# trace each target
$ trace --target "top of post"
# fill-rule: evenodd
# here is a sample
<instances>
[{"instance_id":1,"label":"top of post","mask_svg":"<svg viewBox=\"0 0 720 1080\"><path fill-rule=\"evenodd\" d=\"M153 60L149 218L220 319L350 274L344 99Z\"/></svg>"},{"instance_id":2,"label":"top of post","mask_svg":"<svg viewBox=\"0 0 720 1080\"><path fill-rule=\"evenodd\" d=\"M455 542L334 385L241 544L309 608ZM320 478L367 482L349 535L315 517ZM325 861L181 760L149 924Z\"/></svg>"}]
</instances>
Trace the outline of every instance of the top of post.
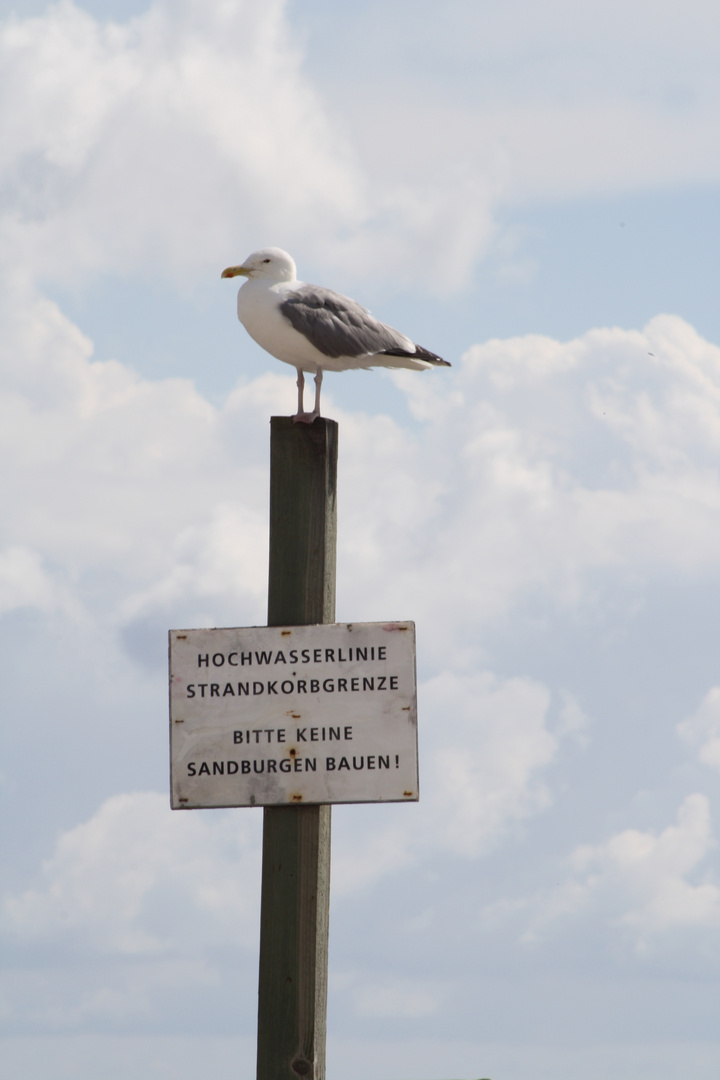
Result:
<instances>
[{"instance_id":1,"label":"top of post","mask_svg":"<svg viewBox=\"0 0 720 1080\"><path fill-rule=\"evenodd\" d=\"M294 422L291 417L271 417L270 524L270 555L268 605L268 625L299 625L335 622L335 583L338 427L337 421L319 417L311 424Z\"/></svg>"}]
</instances>

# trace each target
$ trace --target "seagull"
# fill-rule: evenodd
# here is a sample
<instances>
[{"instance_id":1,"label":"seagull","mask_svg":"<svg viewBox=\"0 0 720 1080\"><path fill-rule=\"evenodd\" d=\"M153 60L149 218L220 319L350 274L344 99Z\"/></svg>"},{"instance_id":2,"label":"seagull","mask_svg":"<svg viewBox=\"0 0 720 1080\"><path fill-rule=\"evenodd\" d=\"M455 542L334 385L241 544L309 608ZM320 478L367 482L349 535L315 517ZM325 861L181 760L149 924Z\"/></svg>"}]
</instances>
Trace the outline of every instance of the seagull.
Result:
<instances>
[{"instance_id":1,"label":"seagull","mask_svg":"<svg viewBox=\"0 0 720 1080\"><path fill-rule=\"evenodd\" d=\"M297 281L295 261L280 248L268 247L252 253L241 265L229 267L222 272L222 278L241 276L248 278L238 291L237 304L238 318L252 338L268 353L297 369L298 409L293 421L311 423L320 415L320 394L324 370L339 371L377 366L418 370L450 364L396 330L374 318L369 311L353 300L326 288ZM304 412L305 372L314 373L315 389L314 409L310 412Z\"/></svg>"}]
</instances>

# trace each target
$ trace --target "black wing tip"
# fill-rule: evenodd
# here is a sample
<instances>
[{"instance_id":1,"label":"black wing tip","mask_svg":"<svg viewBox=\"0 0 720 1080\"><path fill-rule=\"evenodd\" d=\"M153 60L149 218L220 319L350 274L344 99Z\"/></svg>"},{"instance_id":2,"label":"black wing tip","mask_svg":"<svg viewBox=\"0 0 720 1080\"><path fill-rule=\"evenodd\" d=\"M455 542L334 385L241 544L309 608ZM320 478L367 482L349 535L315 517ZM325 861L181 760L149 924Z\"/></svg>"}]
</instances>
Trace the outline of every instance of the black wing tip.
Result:
<instances>
[{"instance_id":1,"label":"black wing tip","mask_svg":"<svg viewBox=\"0 0 720 1080\"><path fill-rule=\"evenodd\" d=\"M426 349L417 345L414 352L400 348L395 348L382 350L382 354L392 356L405 357L415 359L419 359L437 366L452 366L449 362Z\"/></svg>"}]
</instances>

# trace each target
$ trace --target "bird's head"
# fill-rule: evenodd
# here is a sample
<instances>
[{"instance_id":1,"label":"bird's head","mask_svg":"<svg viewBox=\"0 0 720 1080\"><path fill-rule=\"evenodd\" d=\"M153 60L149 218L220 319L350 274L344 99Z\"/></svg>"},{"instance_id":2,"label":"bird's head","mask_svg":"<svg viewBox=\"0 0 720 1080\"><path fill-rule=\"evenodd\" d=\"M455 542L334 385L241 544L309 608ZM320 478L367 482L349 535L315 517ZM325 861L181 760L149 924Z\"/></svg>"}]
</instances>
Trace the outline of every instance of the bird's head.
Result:
<instances>
[{"instance_id":1,"label":"bird's head","mask_svg":"<svg viewBox=\"0 0 720 1080\"><path fill-rule=\"evenodd\" d=\"M272 247L256 250L241 265L229 267L222 272L222 278L231 278L237 276L242 276L252 279L263 278L272 283L296 280L296 266L291 256L281 249Z\"/></svg>"}]
</instances>

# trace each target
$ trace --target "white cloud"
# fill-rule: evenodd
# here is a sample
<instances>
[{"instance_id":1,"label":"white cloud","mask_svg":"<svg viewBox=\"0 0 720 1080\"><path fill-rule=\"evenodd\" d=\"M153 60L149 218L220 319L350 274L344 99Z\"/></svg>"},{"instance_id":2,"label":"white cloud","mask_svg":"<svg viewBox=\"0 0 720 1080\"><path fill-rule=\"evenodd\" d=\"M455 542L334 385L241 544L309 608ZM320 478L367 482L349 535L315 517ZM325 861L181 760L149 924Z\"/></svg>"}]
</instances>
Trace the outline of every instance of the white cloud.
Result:
<instances>
[{"instance_id":1,"label":"white cloud","mask_svg":"<svg viewBox=\"0 0 720 1080\"><path fill-rule=\"evenodd\" d=\"M525 937L529 942L546 932L550 924L566 923L570 918L581 917L600 920L607 928L627 936L640 951L652 945L657 938L679 929L717 929L720 925L720 887L710 875L706 862L715 845L710 822L709 801L705 795L694 794L687 797L679 808L676 823L658 832L627 829L596 845L581 845L571 856L572 874L564 883L538 903L539 911Z\"/></svg>"},{"instance_id":2,"label":"white cloud","mask_svg":"<svg viewBox=\"0 0 720 1080\"><path fill-rule=\"evenodd\" d=\"M647 16L654 32L630 51L624 45L627 7L579 20L560 14L539 20L531 4L514 5L515 17L459 4L451 42L432 12L399 35L408 49L386 58L370 25L355 24L352 36L369 42L345 58L351 76L339 82L331 61L327 78L304 61L303 17L278 0L258 6L246 0L159 2L127 22L103 22L66 0L34 18L9 17L1 23L0 165L4 176L0 217L4 269L16 278L78 284L105 274L163 276L178 286L268 241L304 251L353 278L363 276L447 293L467 283L473 264L499 236L494 213L502 202L716 179L720 173L715 120L720 87L709 42L718 37L717 17L702 4L688 13ZM468 88L459 70L450 81L441 57L453 51L482 72L490 40L503 45L500 70L495 45L491 94L480 74ZM674 76L661 75L657 57L664 50ZM417 55L430 49L434 62L417 66ZM646 5L637 0L632 19L644 20ZM687 97L689 106L667 105ZM609 67L620 77L608 82Z\"/></svg>"},{"instance_id":3,"label":"white cloud","mask_svg":"<svg viewBox=\"0 0 720 1080\"><path fill-rule=\"evenodd\" d=\"M436 655L453 656L475 628L506 614L523 598L541 593L551 605L601 612L605 589L622 580L637 584L680 572L692 579L719 570L716 539L720 510L720 480L715 462L720 426L720 351L679 318L659 315L640 332L598 328L566 344L535 336L476 345L464 357L458 371L396 376L422 426L418 433L404 436L388 420L343 417L343 482L355 497L344 502L344 526L352 552L354 605L364 611L364 598L372 594L377 605L379 568L386 567L382 590L387 611L402 611L408 596ZM394 467L383 474L373 464L384 456Z\"/></svg>"},{"instance_id":4,"label":"white cloud","mask_svg":"<svg viewBox=\"0 0 720 1080\"><path fill-rule=\"evenodd\" d=\"M254 947L259 897L259 815L244 813L211 815L172 813L165 797L154 793L133 793L114 796L106 801L91 819L62 834L51 857L45 862L35 884L23 892L5 896L3 905L5 934L26 942L53 940L106 954L178 958L212 942L246 949ZM187 921L199 913L191 939L186 934Z\"/></svg>"},{"instance_id":5,"label":"white cloud","mask_svg":"<svg viewBox=\"0 0 720 1080\"><path fill-rule=\"evenodd\" d=\"M158 2L128 22L101 22L66 0L34 18L10 17L0 24L0 64L4 73L0 109L0 162L5 178L0 226L5 271L23 280L57 280L65 286L106 274L162 275L175 283L226 264L265 242L310 246L327 260L417 281L420 251L447 263L449 281L461 281L492 230L486 182L461 175L448 187L447 178L426 173L408 180L357 156L351 128L329 118L329 110L304 69L302 49L287 28L284 0L257 5L246 0Z\"/></svg>"},{"instance_id":6,"label":"white cloud","mask_svg":"<svg viewBox=\"0 0 720 1080\"><path fill-rule=\"evenodd\" d=\"M698 749L699 761L720 772L720 687L715 686L708 691L696 712L677 725L678 734L689 745Z\"/></svg>"},{"instance_id":7,"label":"white cloud","mask_svg":"<svg viewBox=\"0 0 720 1080\"><path fill-rule=\"evenodd\" d=\"M175 962L198 945L220 941L247 948L254 940L259 884L258 848L260 815L251 812L171 813L165 797L151 792L111 796L89 820L62 834L31 887L4 897L4 929L21 941L70 942L102 954L168 958ZM421 804L394 808L379 826L356 815L349 826L352 838L336 846L333 867L333 895L343 897L407 866L449 853L469 860L489 852L514 825L545 809L551 798L542 776L557 754L559 738L548 730L549 695L543 686L519 678L502 682L488 673L461 677L445 672L422 688ZM206 925L195 945L188 945L182 921L197 918ZM349 831L347 818L341 833Z\"/></svg>"},{"instance_id":8,"label":"white cloud","mask_svg":"<svg viewBox=\"0 0 720 1080\"><path fill-rule=\"evenodd\" d=\"M77 614L90 608L107 623L123 623L147 615L149 608L161 614L177 599L197 598L196 612L233 595L251 610L262 609L266 564L266 487L260 450L267 438L261 418L282 395L284 381L273 374L233 393L221 412L202 398L187 380L147 381L117 362L92 362L90 344L52 303L17 292L2 305L6 332L1 354L3 455L13 465L3 471L0 488L5 505L13 508L1 529L7 602L20 603L25 592L31 601L47 608L50 595L67 597L66 606Z\"/></svg>"},{"instance_id":9,"label":"white cloud","mask_svg":"<svg viewBox=\"0 0 720 1080\"><path fill-rule=\"evenodd\" d=\"M462 856L475 856L496 844L510 823L532 815L550 804L550 792L540 777L557 753L558 741L548 730L547 717L550 702L547 689L531 680L518 678L501 681L489 673L465 675L443 672L423 687L421 699L429 719L423 748L428 790L427 811L423 825L423 844L435 843Z\"/></svg>"},{"instance_id":10,"label":"white cloud","mask_svg":"<svg viewBox=\"0 0 720 1080\"><path fill-rule=\"evenodd\" d=\"M285 32L282 0L262 4L185 1L170 5L159 3L126 24L100 22L68 1L33 19L8 19L0 28L0 54L4 69L3 157L11 206L1 222L9 258L30 260L34 273L55 275L164 266L178 278L199 258L218 257L218 252L273 228L297 236L296 220L309 217L327 228L357 216L363 198L348 152L324 117L322 106L300 68L301 56Z\"/></svg>"},{"instance_id":11,"label":"white cloud","mask_svg":"<svg viewBox=\"0 0 720 1080\"><path fill-rule=\"evenodd\" d=\"M643 331L593 330L567 344L534 336L474 346L453 371L397 376L419 423L408 426L384 416L341 415L339 619L415 618L420 626L419 647L429 675L484 665L481 640L485 628L532 597L543 596L553 608L601 613L621 582L627 603L643 582L681 573L691 579L720 570L716 540L720 514L720 478L716 464L720 435L720 351L678 318L659 315ZM293 380L277 372L240 385L221 408L211 405L185 380L147 381L117 362L93 362L92 345L55 305L17 288L2 303L6 329L0 353L2 452L11 465L0 477L0 497L10 510L0 531L0 552L14 552L7 604L20 603L23 595L45 610L51 603L109 627L154 626L159 631L178 617L184 622L262 621L265 606L267 493L267 414L293 402Z\"/></svg>"},{"instance_id":12,"label":"white cloud","mask_svg":"<svg viewBox=\"0 0 720 1080\"><path fill-rule=\"evenodd\" d=\"M75 777L99 791L96 813L79 810L38 872L17 869L3 906L3 933L21 962L8 981L0 1013L43 1029L157 1022L161 1001L177 1016L189 984L207 991L214 1024L228 995L226 953L249 959L258 926L259 814L170 814L164 795L122 794L139 759L164 759L164 648L167 625L263 621L265 607L268 414L293 407L293 377L280 371L241 384L223 405L209 403L188 380L147 380L116 361L94 358L92 340L39 291L46 280L72 289L116 275L167 276L177 289L261 242L276 241L353 272L403 284L433 275L428 288L456 287L494 236L493 208L503 201L717 177L717 13L707 4L610 3L589 13L567 4L463 5L478 32L459 37L451 19L405 21L402 35L371 33L375 62L330 91L305 61L286 19L303 17L277 0L180 0L121 24L101 23L66 1L35 18L13 17L0 22L0 218L3 334L0 343L0 500L0 599L13 717L5 788L16 803L42 795L66 822ZM403 967L425 934L440 940L446 893L472 891L473 860L518 850L566 786L561 756L600 736L596 702L573 677L574 696L521 645L498 660L497 640L532 606L540 626L570 634L579 619L621 635L656 583L713 585L718 570L720 351L681 320L665 314L641 330L595 329L568 343L535 336L475 345L451 371L399 378L415 421L349 413L341 419L339 618L416 618L420 656L421 804L338 811L333 879L338 912L382 878L397 885L367 940L380 952L390 943ZM708 799L699 792L683 802L676 823L624 830L575 851L564 886L513 907L536 936L586 920L643 949L677 933L715 930L720 917ZM347 964L356 1014L419 1024L441 1020L452 993L471 998L479 986L377 975L377 954ZM707 765L718 768L717 688L679 729ZM492 101L481 82L445 79L441 53L457 58L461 45L469 67L505 48ZM390 913L406 867L423 909ZM422 64L417 35L434 37L437 64ZM27 608L43 630L24 645ZM42 957L64 958L55 982ZM478 945L462 934L462 963ZM538 825L531 841L551 844Z\"/></svg>"},{"instance_id":13,"label":"white cloud","mask_svg":"<svg viewBox=\"0 0 720 1080\"><path fill-rule=\"evenodd\" d=\"M547 808L552 798L544 775L557 756L561 738L566 732L567 701L563 706L559 735L550 730L550 695L545 687L528 679L499 679L490 672L474 673L443 672L419 687L420 734L419 739L420 779L420 803L414 806L401 807L385 814L380 825L368 825L355 818L352 826L345 822L343 835L351 834L337 850L333 870L333 890L340 895L351 893L409 865L428 862L441 853L470 860L486 855L522 822Z\"/></svg>"},{"instance_id":14,"label":"white cloud","mask_svg":"<svg viewBox=\"0 0 720 1080\"><path fill-rule=\"evenodd\" d=\"M47 612L53 610L64 598L48 573L42 567L41 560L37 553L22 547L12 547L0 552L0 615L21 607L35 607Z\"/></svg>"},{"instance_id":15,"label":"white cloud","mask_svg":"<svg viewBox=\"0 0 720 1080\"><path fill-rule=\"evenodd\" d=\"M483 629L534 596L543 596L552 607L601 614L620 582L627 604L643 582L681 573L691 579L717 572L720 481L715 461L720 440L720 351L678 318L660 315L642 331L596 330L567 343L531 336L474 346L453 371L397 377L419 422L412 427L382 416L341 415L339 619L415 618L420 627L419 647L429 675L483 665ZM145 380L119 363L92 361L92 345L52 303L17 288L3 302L6 329L0 354L2 453L11 465L0 478L0 497L10 510L0 531L0 551L15 560L5 576L7 603L51 604L109 627L166 627L178 616L184 622L262 621L266 601L267 414L294 402L292 378L270 373L238 387L221 408L211 405L186 380Z\"/></svg>"},{"instance_id":16,"label":"white cloud","mask_svg":"<svg viewBox=\"0 0 720 1080\"><path fill-rule=\"evenodd\" d=\"M259 6L246 0L159 2L127 22L103 22L66 0L33 18L8 17L0 25L0 147L4 183L0 224L4 267L17 278L77 283L108 274L160 276L180 284L270 241L302 250L353 278L363 276L446 293L466 284L474 263L499 236L494 213L507 200L549 198L716 179L720 174L715 124L720 87L714 64L717 16L704 4L682 14L664 7L662 18L639 0L598 16L570 17L563 6L539 20L531 3L514 4L501 14L457 4L451 36L430 7L413 27L396 28L405 48L386 56L377 39L373 4L353 27L353 38L367 43L343 58L349 74L338 87L336 47L325 80L322 63L306 64L302 16L277 0ZM453 53L477 72L470 86L456 62L451 80L442 58ZM631 22L654 28L628 49L628 8ZM492 59L492 88L480 74ZM425 49L434 62L417 65Z\"/></svg>"}]
</instances>

